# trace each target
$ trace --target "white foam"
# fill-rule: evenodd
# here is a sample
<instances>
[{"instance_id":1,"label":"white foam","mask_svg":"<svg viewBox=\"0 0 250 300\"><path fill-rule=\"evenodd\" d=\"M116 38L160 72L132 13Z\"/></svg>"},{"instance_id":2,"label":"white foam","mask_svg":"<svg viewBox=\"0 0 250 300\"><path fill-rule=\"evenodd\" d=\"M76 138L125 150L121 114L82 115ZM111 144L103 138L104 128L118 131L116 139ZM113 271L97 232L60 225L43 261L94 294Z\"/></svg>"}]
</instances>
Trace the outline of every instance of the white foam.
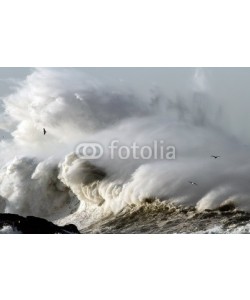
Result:
<instances>
[{"instance_id":1,"label":"white foam","mask_svg":"<svg viewBox=\"0 0 250 300\"><path fill-rule=\"evenodd\" d=\"M20 234L22 233L14 229L10 226L3 226L1 230L0 228L0 234Z\"/></svg>"},{"instance_id":2,"label":"white foam","mask_svg":"<svg viewBox=\"0 0 250 300\"><path fill-rule=\"evenodd\" d=\"M130 92L110 89L99 82L70 69L55 70L49 69L38 69L20 85L15 93L3 99L5 110L1 127L11 133L12 138L0 143L0 152L2 160L2 167L0 171L0 211L43 216L54 216L59 210L66 211L76 196L82 202L88 201L88 210L92 212L91 204L97 212L101 204L101 210L116 212L128 204L140 202L150 197L181 203L196 205L199 210L216 207L225 201L233 201L242 209L250 210L250 177L249 148L238 138L231 136L226 127L218 121L217 109L209 99L207 81L201 72L197 71L194 76L194 96L186 99L142 98ZM117 159L111 160L108 155L108 146L113 139L118 139L121 144L128 145L135 141L141 145L151 145L154 140L162 140L168 145L176 146L177 156L175 161L133 159L125 160ZM85 141L97 141L104 146L104 157L91 162L93 168L86 168L86 162L79 159L72 153L78 143ZM102 169L107 175L104 179L94 178L97 168ZM211 159L210 154L217 154L223 156L217 160ZM199 186L192 186L187 182L191 180L197 182ZM47 129L47 134L43 136L42 127Z\"/></svg>"}]
</instances>

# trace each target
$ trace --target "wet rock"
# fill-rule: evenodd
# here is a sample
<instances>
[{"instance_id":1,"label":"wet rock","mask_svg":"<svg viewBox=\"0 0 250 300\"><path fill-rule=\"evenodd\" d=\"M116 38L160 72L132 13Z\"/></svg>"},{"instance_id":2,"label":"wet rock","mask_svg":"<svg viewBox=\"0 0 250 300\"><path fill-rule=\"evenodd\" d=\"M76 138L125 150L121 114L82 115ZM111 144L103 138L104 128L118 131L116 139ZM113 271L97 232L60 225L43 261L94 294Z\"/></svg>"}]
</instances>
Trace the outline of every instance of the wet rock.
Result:
<instances>
[{"instance_id":1,"label":"wet rock","mask_svg":"<svg viewBox=\"0 0 250 300\"><path fill-rule=\"evenodd\" d=\"M11 226L13 229L18 231L24 234L76 234L80 233L75 225L71 224L70 224L63 226L58 226L51 222L45 219L32 216L23 217L15 214L0 214L0 229L4 226Z\"/></svg>"}]
</instances>

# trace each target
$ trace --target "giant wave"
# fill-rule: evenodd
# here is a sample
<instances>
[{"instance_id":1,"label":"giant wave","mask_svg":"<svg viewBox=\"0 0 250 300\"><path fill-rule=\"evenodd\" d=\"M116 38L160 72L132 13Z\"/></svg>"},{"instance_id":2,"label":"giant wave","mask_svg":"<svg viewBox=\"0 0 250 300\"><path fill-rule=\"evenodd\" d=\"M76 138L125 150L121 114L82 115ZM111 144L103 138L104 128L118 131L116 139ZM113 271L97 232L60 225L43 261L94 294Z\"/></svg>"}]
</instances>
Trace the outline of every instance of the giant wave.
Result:
<instances>
[{"instance_id":1,"label":"giant wave","mask_svg":"<svg viewBox=\"0 0 250 300\"><path fill-rule=\"evenodd\" d=\"M86 225L97 220L120 212L127 207L144 203L149 199L187 206L195 206L198 211L217 208L226 203L232 203L242 210L250 211L250 183L249 146L239 137L231 134L223 120L220 109L209 98L203 73L199 70L195 72L192 93L186 98L171 99L156 95L145 97L134 91L122 89L107 85L76 70L70 69L44 69L37 69L16 87L16 91L2 99L3 111L1 115L1 127L10 137L0 142L1 163L0 176L0 212L5 212L39 216L62 222L69 219ZM142 145L150 145L153 140L163 140L169 145L174 145L177 152L175 161L132 159L124 160L117 158L110 160L108 146L113 139L118 139L121 144L128 145L135 141ZM75 147L81 142L96 141L105 147L104 155L96 160L83 160L75 154ZM212 160L210 155L215 153L223 156L218 160ZM189 184L189 180L198 181L198 186L194 187ZM42 127L46 127L47 135L43 136Z\"/></svg>"}]
</instances>

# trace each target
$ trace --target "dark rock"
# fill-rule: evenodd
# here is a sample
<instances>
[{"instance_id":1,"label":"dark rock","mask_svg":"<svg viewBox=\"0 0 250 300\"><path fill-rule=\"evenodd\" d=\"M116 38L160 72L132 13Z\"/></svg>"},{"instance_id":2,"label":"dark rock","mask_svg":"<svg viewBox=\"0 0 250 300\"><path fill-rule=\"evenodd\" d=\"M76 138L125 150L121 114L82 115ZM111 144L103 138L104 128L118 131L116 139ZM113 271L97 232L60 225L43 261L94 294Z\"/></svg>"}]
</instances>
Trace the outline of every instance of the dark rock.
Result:
<instances>
[{"instance_id":1,"label":"dark rock","mask_svg":"<svg viewBox=\"0 0 250 300\"><path fill-rule=\"evenodd\" d=\"M32 216L23 217L15 214L0 214L0 229L4 226L10 226L14 229L23 233L24 234L61 234L80 233L75 225L71 224L66 225L61 227L56 225L49 221L45 219Z\"/></svg>"},{"instance_id":2,"label":"dark rock","mask_svg":"<svg viewBox=\"0 0 250 300\"><path fill-rule=\"evenodd\" d=\"M69 232L70 233L80 233L78 230L77 226L73 224L68 224L62 227L64 230Z\"/></svg>"}]
</instances>

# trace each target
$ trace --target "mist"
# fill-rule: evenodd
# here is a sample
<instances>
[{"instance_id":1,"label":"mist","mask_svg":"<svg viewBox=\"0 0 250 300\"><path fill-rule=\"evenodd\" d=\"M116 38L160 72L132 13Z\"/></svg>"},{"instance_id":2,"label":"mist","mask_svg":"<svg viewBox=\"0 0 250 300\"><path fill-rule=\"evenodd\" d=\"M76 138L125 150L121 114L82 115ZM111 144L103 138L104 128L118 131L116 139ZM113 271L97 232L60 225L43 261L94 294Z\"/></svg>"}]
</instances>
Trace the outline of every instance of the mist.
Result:
<instances>
[{"instance_id":1,"label":"mist","mask_svg":"<svg viewBox=\"0 0 250 300\"><path fill-rule=\"evenodd\" d=\"M241 209L250 210L249 194L250 166L248 162L250 154L247 112L249 70L188 68L178 69L174 68L115 70L61 68L63 69L35 69L22 80L17 80L15 90L2 98L1 129L8 133L8 138L2 140L0 145L1 161L0 180L1 211L6 212L13 212L25 215L32 214L39 216L54 216L60 210L65 209L76 200L82 209L82 204L110 212L116 213L130 204L139 204L149 199L157 199L186 206L191 205L200 210L215 208L223 203L232 202ZM142 146L152 145L153 141L161 141L176 148L176 156L174 160L150 159L130 159L110 158L109 145L116 138L121 145L130 145L135 142ZM98 142L104 149L103 156L95 160L80 159L75 152L76 146L83 142ZM45 137L41 131L44 127L48 131ZM220 158L216 160L210 156L219 154ZM190 185L189 181L197 182L197 186Z\"/></svg>"}]
</instances>

